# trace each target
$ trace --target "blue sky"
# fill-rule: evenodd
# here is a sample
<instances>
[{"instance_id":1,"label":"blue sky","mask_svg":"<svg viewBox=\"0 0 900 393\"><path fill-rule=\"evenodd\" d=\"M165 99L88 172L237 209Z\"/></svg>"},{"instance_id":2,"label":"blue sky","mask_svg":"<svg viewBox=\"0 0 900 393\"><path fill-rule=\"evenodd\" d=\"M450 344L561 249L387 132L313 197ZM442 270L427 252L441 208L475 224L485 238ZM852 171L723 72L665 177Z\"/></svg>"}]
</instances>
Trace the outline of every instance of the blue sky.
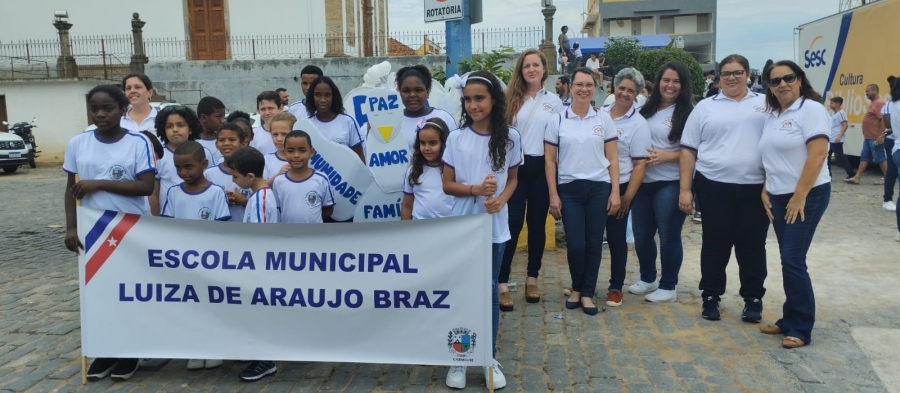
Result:
<instances>
[{"instance_id":1,"label":"blue sky","mask_svg":"<svg viewBox=\"0 0 900 393\"><path fill-rule=\"evenodd\" d=\"M718 0L717 43L716 60L737 52L748 57L753 68L761 68L767 59L794 59L794 27L836 13L838 9L839 0ZM484 0L484 22L474 26L475 29L543 26L543 17L541 13L541 0ZM423 21L424 0L389 0L390 26L391 31L430 30L443 29L444 22L426 24ZM554 30L566 24L576 32L581 29L582 17L587 1L583 0L554 0L557 10L554 23Z\"/></svg>"}]
</instances>

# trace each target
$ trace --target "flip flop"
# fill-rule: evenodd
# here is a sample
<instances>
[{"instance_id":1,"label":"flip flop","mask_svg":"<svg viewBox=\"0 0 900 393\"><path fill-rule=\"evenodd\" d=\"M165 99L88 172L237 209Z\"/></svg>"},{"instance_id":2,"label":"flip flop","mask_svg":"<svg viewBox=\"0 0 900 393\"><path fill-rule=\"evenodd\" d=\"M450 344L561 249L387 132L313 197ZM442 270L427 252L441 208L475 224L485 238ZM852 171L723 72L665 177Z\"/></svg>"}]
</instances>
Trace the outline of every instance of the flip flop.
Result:
<instances>
[{"instance_id":1,"label":"flip flop","mask_svg":"<svg viewBox=\"0 0 900 393\"><path fill-rule=\"evenodd\" d=\"M782 341L782 346L786 348L792 349L801 347L805 345L805 342L797 338L788 336L789 337L784 337Z\"/></svg>"},{"instance_id":2,"label":"flip flop","mask_svg":"<svg viewBox=\"0 0 900 393\"><path fill-rule=\"evenodd\" d=\"M509 291L505 292L501 292L499 295L499 306L500 310L506 312L514 310L514 305Z\"/></svg>"},{"instance_id":3,"label":"flip flop","mask_svg":"<svg viewBox=\"0 0 900 393\"><path fill-rule=\"evenodd\" d=\"M541 293L538 285L526 285L526 301L529 303L536 303L540 302L541 298Z\"/></svg>"}]
</instances>

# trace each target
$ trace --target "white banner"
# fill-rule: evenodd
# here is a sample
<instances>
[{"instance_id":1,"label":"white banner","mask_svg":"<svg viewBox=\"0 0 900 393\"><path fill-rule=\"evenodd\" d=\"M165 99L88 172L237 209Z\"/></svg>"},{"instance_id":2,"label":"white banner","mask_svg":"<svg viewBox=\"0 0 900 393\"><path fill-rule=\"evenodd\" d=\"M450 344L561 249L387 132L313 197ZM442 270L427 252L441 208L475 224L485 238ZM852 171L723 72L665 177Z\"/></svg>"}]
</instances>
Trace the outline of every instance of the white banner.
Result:
<instances>
[{"instance_id":1,"label":"white banner","mask_svg":"<svg viewBox=\"0 0 900 393\"><path fill-rule=\"evenodd\" d=\"M86 249L79 258L82 348L83 354L91 357L245 359L444 365L489 365L491 360L490 261L491 220L487 214L431 220L379 223L298 225L284 224L255 224L171 219L78 208L78 233Z\"/></svg>"}]
</instances>

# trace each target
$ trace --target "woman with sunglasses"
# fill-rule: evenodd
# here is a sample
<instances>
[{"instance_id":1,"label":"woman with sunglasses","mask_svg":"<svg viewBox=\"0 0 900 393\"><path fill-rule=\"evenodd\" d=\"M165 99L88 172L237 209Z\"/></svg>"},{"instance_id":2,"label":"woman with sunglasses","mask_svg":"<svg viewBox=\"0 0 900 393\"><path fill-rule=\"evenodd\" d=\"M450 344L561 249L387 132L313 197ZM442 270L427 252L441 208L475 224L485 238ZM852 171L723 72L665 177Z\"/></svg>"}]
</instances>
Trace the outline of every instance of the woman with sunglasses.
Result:
<instances>
[{"instance_id":1,"label":"woman with sunglasses","mask_svg":"<svg viewBox=\"0 0 900 393\"><path fill-rule=\"evenodd\" d=\"M805 259L817 226L829 203L831 188L831 179L825 164L829 146L830 118L821 102L821 95L814 91L803 70L794 61L778 61L764 71L763 76L768 82L766 97L768 113L759 146L766 177L765 189L760 196L768 218L772 222L779 245L786 299L783 308L783 317L774 324L760 329L765 334L784 334L782 345L786 348L797 348L810 343L812 330L815 320L815 298Z\"/></svg>"},{"instance_id":2,"label":"woman with sunglasses","mask_svg":"<svg viewBox=\"0 0 900 393\"><path fill-rule=\"evenodd\" d=\"M745 303L741 317L744 321L757 323L761 320L762 298L765 293L764 282L767 275L765 242L769 225L762 202L757 196L763 191L764 175L761 156L757 148L767 116L764 96L751 92L747 86L749 74L749 63L745 57L737 54L725 57L719 64L720 92L699 102L688 118L681 140L679 209L689 215L693 206L692 183L696 182L697 196L703 203L700 291L703 299L702 317L709 320L720 320L719 302L726 289L726 269L733 247L739 267L740 294Z\"/></svg>"}]
</instances>

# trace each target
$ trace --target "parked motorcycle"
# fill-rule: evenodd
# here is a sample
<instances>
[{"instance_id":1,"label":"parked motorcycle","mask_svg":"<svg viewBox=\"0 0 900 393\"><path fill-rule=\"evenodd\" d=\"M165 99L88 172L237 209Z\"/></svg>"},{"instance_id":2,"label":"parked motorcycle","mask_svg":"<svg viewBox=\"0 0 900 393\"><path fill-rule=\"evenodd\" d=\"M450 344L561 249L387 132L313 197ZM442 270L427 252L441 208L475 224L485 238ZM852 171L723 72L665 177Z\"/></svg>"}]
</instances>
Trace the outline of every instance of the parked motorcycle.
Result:
<instances>
[{"instance_id":1,"label":"parked motorcycle","mask_svg":"<svg viewBox=\"0 0 900 393\"><path fill-rule=\"evenodd\" d=\"M36 164L35 159L41 151L37 151L37 147L32 129L38 127L34 124L37 118L34 118L30 123L25 122L14 123L11 127L8 122L4 121L3 124L9 127L9 131L14 133L23 139L24 142L28 151L28 163L31 168L35 168Z\"/></svg>"}]
</instances>

